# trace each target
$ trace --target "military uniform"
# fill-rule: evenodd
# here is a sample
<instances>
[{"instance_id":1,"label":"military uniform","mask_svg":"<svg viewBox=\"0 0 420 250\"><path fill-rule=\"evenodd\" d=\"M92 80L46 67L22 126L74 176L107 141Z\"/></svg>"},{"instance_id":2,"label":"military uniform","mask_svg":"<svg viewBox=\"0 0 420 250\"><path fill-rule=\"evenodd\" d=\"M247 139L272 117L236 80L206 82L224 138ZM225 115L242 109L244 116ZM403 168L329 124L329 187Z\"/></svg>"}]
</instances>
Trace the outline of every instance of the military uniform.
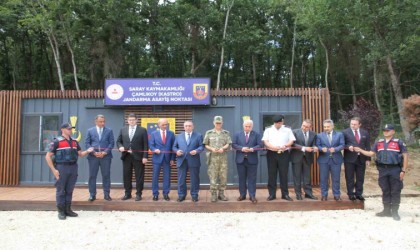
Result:
<instances>
[{"instance_id":1,"label":"military uniform","mask_svg":"<svg viewBox=\"0 0 420 250\"><path fill-rule=\"evenodd\" d=\"M403 183L400 179L401 168L402 160L401 154L407 152L407 149L405 145L402 141L398 139L393 138L388 142L386 142L385 139L381 139L373 146L373 151L377 153L377 165L379 173L379 177L378 182L382 190L383 194L383 203L385 204L400 205L400 199L401 191L403 187Z\"/></svg>"},{"instance_id":2,"label":"military uniform","mask_svg":"<svg viewBox=\"0 0 420 250\"><path fill-rule=\"evenodd\" d=\"M53 141L50 145L49 152L54 153L54 160L57 170L59 171L60 177L55 183L56 189L56 200L57 206L59 210L66 210L70 211L70 207L72 202L72 197L74 188L77 180L78 174L78 167L77 163L78 157L78 151L81 150L80 146L76 140L72 138L68 140L60 136Z\"/></svg>"},{"instance_id":3,"label":"military uniform","mask_svg":"<svg viewBox=\"0 0 420 250\"><path fill-rule=\"evenodd\" d=\"M224 196L224 190L226 189L227 177L228 162L227 155L227 151L230 147L221 153L206 152L208 169L208 173L210 181L210 191L212 194L213 198L219 189L219 199L224 200L228 200ZM207 145L215 149L220 149L228 144L232 144L232 142L229 131L224 130L218 131L211 129L206 132L203 142L204 145ZM214 120L217 121L217 115Z\"/></svg>"},{"instance_id":4,"label":"military uniform","mask_svg":"<svg viewBox=\"0 0 420 250\"><path fill-rule=\"evenodd\" d=\"M55 184L56 188L56 200L58 212L58 218L62 220L66 219L66 216L74 217L78 216L77 213L73 212L71 207L73 191L78 177L78 168L77 161L79 156L82 157L93 151L92 147L81 153L81 148L77 141L69 136L70 132L74 127L68 123L63 123L61 126L61 131L63 135L57 138L49 145L49 149L46 155L46 161L52 173L53 173L57 180Z\"/></svg>"},{"instance_id":5,"label":"military uniform","mask_svg":"<svg viewBox=\"0 0 420 250\"><path fill-rule=\"evenodd\" d=\"M394 218L398 213L401 197L401 191L403 188L403 182L400 178L401 169L403 162L402 154L407 153L407 149L405 143L398 139L392 138L388 142L384 139L381 139L374 144L372 151L376 153L376 163L379 173L378 183L382 191L382 199L384 206L384 212L376 214L379 216L391 216L391 211ZM385 128L391 128L393 131L393 126L387 124ZM397 217L399 221L399 216L397 216Z\"/></svg>"}]
</instances>

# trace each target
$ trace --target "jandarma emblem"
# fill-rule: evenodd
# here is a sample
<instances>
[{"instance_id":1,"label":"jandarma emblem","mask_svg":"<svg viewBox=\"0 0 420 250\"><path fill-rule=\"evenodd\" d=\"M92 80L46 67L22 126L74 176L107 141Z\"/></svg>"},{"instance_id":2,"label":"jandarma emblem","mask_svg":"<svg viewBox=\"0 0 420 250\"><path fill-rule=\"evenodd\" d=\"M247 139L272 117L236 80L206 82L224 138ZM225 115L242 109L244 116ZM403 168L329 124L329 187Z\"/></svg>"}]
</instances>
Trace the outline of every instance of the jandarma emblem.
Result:
<instances>
[{"instance_id":1,"label":"jandarma emblem","mask_svg":"<svg viewBox=\"0 0 420 250\"><path fill-rule=\"evenodd\" d=\"M195 98L201 100L206 98L208 94L208 86L207 84L203 84L197 83L198 84L193 84L193 94Z\"/></svg>"}]
</instances>

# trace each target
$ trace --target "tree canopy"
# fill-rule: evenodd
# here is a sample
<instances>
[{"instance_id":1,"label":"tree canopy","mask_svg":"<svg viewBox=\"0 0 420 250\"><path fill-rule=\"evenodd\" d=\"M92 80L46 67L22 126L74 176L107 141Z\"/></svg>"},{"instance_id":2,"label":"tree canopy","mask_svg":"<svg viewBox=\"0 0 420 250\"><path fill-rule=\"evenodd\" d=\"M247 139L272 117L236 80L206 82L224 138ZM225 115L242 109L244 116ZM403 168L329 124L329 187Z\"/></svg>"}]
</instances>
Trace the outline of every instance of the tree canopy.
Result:
<instances>
[{"instance_id":1,"label":"tree canopy","mask_svg":"<svg viewBox=\"0 0 420 250\"><path fill-rule=\"evenodd\" d=\"M355 104L358 96L376 104L386 122L401 122L402 128L409 127L404 123L402 99L414 94L420 94L419 73L420 29L420 2L416 0L392 1L359 0L353 1L329 0L137 0L0 0L0 89L6 90L33 89L102 89L105 78L186 77L210 77L214 88L220 71L220 87L265 87L328 87L331 93L332 119L340 119L338 110L344 110ZM225 25L227 14L229 18Z\"/></svg>"}]
</instances>

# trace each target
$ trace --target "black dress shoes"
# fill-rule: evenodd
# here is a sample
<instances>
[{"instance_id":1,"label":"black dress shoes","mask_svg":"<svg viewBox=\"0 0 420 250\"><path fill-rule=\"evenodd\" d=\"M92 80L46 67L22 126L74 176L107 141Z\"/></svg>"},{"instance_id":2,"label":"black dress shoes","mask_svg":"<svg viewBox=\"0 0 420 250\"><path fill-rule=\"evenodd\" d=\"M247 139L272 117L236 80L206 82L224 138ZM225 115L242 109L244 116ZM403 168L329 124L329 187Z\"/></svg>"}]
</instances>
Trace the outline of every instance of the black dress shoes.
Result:
<instances>
[{"instance_id":1,"label":"black dress shoes","mask_svg":"<svg viewBox=\"0 0 420 250\"><path fill-rule=\"evenodd\" d=\"M318 198L311 194L305 194L305 198L316 200L318 199Z\"/></svg>"},{"instance_id":2,"label":"black dress shoes","mask_svg":"<svg viewBox=\"0 0 420 250\"><path fill-rule=\"evenodd\" d=\"M198 202L199 198L198 200L198 197L192 197L192 201L194 202Z\"/></svg>"},{"instance_id":3,"label":"black dress shoes","mask_svg":"<svg viewBox=\"0 0 420 250\"><path fill-rule=\"evenodd\" d=\"M158 196L156 195L157 196L153 196L153 201L158 201Z\"/></svg>"},{"instance_id":4,"label":"black dress shoes","mask_svg":"<svg viewBox=\"0 0 420 250\"><path fill-rule=\"evenodd\" d=\"M321 201L327 201L327 196L322 196Z\"/></svg>"},{"instance_id":5,"label":"black dress shoes","mask_svg":"<svg viewBox=\"0 0 420 250\"><path fill-rule=\"evenodd\" d=\"M270 195L267 199L267 201L271 201L277 198L275 197L277 196L271 195Z\"/></svg>"},{"instance_id":6,"label":"black dress shoes","mask_svg":"<svg viewBox=\"0 0 420 250\"><path fill-rule=\"evenodd\" d=\"M90 195L88 201L93 202L95 199L96 201L96 196L92 195Z\"/></svg>"},{"instance_id":7,"label":"black dress shoes","mask_svg":"<svg viewBox=\"0 0 420 250\"><path fill-rule=\"evenodd\" d=\"M163 195L165 201L169 201L170 199L168 195Z\"/></svg>"},{"instance_id":8,"label":"black dress shoes","mask_svg":"<svg viewBox=\"0 0 420 250\"><path fill-rule=\"evenodd\" d=\"M257 203L257 199L254 197L250 197L250 201L254 204Z\"/></svg>"},{"instance_id":9,"label":"black dress shoes","mask_svg":"<svg viewBox=\"0 0 420 250\"><path fill-rule=\"evenodd\" d=\"M237 201L242 201L246 199L246 197L244 196L239 196L237 199Z\"/></svg>"},{"instance_id":10,"label":"black dress shoes","mask_svg":"<svg viewBox=\"0 0 420 250\"><path fill-rule=\"evenodd\" d=\"M289 201L293 201L293 199L288 195L282 195L282 199Z\"/></svg>"},{"instance_id":11,"label":"black dress shoes","mask_svg":"<svg viewBox=\"0 0 420 250\"><path fill-rule=\"evenodd\" d=\"M357 196L356 195L356 199L360 200L361 201L365 201L365 198L361 195Z\"/></svg>"},{"instance_id":12,"label":"black dress shoes","mask_svg":"<svg viewBox=\"0 0 420 250\"><path fill-rule=\"evenodd\" d=\"M139 201L142 200L142 196L140 195L136 195L135 201Z\"/></svg>"},{"instance_id":13,"label":"black dress shoes","mask_svg":"<svg viewBox=\"0 0 420 250\"><path fill-rule=\"evenodd\" d=\"M180 197L176 200L179 202L183 202L185 199L185 197Z\"/></svg>"},{"instance_id":14,"label":"black dress shoes","mask_svg":"<svg viewBox=\"0 0 420 250\"><path fill-rule=\"evenodd\" d=\"M353 201L357 199L356 198L354 195L349 195L349 200Z\"/></svg>"},{"instance_id":15,"label":"black dress shoes","mask_svg":"<svg viewBox=\"0 0 420 250\"><path fill-rule=\"evenodd\" d=\"M121 200L127 200L132 198L131 193L130 195L126 194L125 193L124 198L123 196Z\"/></svg>"},{"instance_id":16,"label":"black dress shoes","mask_svg":"<svg viewBox=\"0 0 420 250\"><path fill-rule=\"evenodd\" d=\"M299 200L303 200L302 196L300 195L296 195L296 199Z\"/></svg>"},{"instance_id":17,"label":"black dress shoes","mask_svg":"<svg viewBox=\"0 0 420 250\"><path fill-rule=\"evenodd\" d=\"M341 201L342 200L340 196L334 196L334 200L337 201Z\"/></svg>"},{"instance_id":18,"label":"black dress shoes","mask_svg":"<svg viewBox=\"0 0 420 250\"><path fill-rule=\"evenodd\" d=\"M104 200L111 201L112 201L112 197L111 199L110 195L105 195L104 198Z\"/></svg>"}]
</instances>

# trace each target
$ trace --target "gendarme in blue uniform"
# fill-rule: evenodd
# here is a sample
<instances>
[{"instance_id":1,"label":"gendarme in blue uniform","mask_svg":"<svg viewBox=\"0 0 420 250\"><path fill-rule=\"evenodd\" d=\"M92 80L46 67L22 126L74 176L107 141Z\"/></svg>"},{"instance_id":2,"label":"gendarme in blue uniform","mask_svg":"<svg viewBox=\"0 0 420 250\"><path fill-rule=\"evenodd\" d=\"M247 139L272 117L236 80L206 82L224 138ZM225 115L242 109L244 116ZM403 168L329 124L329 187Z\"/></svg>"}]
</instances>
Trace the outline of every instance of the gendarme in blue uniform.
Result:
<instances>
[{"instance_id":1,"label":"gendarme in blue uniform","mask_svg":"<svg viewBox=\"0 0 420 250\"><path fill-rule=\"evenodd\" d=\"M78 151L81 150L80 146L77 141L70 137L70 140L64 139L66 138L60 136L53 141L50 145L49 153L50 152L54 154L54 161L56 165L56 168L59 172L60 178L55 182L56 190L56 198L57 206L61 206L70 205L72 201L72 196L75 185L77 180L78 172L78 167L77 163L78 155Z\"/></svg>"},{"instance_id":2,"label":"gendarme in blue uniform","mask_svg":"<svg viewBox=\"0 0 420 250\"><path fill-rule=\"evenodd\" d=\"M401 195L401 191L403 187L403 183L400 179L401 168L403 161L402 154L407 152L406 145L402 141L398 139L392 138L388 142L384 139L380 139L373 147L372 151L376 153L377 159L377 164L379 172L379 176L378 183L382 190L383 194L383 204L396 206L400 204Z\"/></svg>"}]
</instances>

